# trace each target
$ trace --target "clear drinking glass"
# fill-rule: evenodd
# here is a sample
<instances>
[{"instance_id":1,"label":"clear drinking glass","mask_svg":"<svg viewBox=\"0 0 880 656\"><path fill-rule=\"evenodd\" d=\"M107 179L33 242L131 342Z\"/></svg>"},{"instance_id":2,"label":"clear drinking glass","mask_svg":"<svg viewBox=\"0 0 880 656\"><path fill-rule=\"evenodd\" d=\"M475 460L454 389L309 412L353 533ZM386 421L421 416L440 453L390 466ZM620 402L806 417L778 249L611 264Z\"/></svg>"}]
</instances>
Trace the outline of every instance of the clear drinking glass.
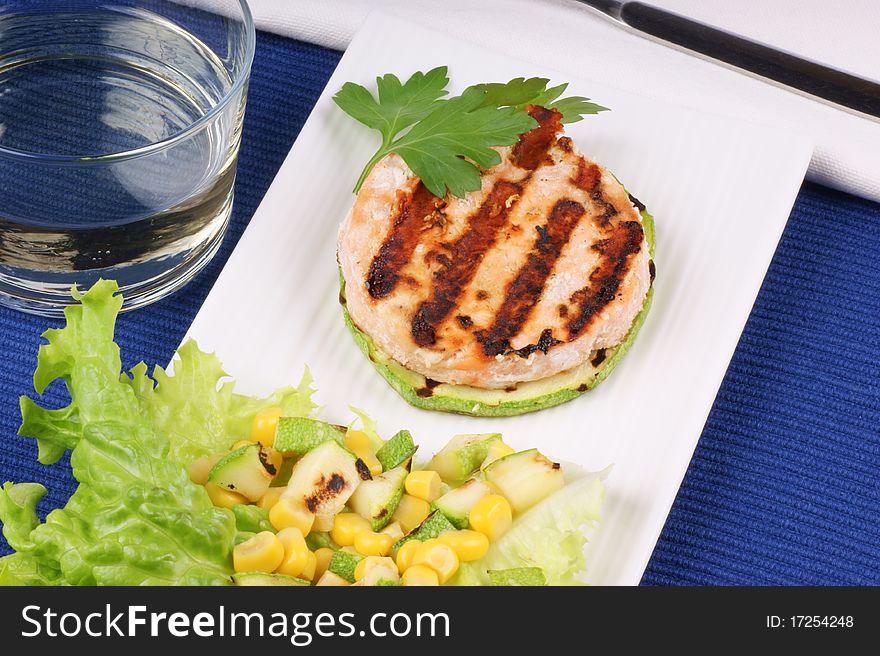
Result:
<instances>
[{"instance_id":1,"label":"clear drinking glass","mask_svg":"<svg viewBox=\"0 0 880 656\"><path fill-rule=\"evenodd\" d=\"M118 280L128 310L159 299L187 282L209 261L220 245L230 216L238 149L256 35L246 0L2 0L0 7L0 303L39 314L57 315L69 301L73 283L84 289L101 277Z\"/></svg>"}]
</instances>

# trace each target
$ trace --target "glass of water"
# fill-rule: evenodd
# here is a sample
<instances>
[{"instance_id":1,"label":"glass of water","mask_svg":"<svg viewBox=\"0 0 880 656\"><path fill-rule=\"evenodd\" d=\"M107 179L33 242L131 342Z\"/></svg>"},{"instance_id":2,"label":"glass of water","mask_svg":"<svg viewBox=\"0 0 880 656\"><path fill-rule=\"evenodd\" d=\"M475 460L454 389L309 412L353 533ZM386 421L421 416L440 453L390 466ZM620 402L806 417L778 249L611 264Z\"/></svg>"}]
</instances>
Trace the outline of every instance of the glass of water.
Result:
<instances>
[{"instance_id":1,"label":"glass of water","mask_svg":"<svg viewBox=\"0 0 880 656\"><path fill-rule=\"evenodd\" d=\"M254 24L245 0L3 0L0 4L0 303L34 313L57 316L70 301L72 284L83 290L100 278L118 280L128 310L155 301L186 283L207 263L219 247L229 220L247 86L255 45Z\"/></svg>"}]
</instances>

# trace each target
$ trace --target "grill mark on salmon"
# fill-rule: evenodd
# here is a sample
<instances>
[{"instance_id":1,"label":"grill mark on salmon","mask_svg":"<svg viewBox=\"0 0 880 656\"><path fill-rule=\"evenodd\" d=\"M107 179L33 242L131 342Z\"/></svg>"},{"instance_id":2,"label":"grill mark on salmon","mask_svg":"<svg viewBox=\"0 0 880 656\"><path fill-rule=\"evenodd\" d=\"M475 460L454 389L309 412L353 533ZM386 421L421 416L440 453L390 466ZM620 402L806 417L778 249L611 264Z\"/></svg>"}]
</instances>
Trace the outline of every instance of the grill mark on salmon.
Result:
<instances>
[{"instance_id":1,"label":"grill mark on salmon","mask_svg":"<svg viewBox=\"0 0 880 656\"><path fill-rule=\"evenodd\" d=\"M484 331L478 331L474 334L482 344L483 353L490 357L507 354L512 351L510 340L518 334L533 308L540 298L547 280L564 247L581 218L585 215L585 209L580 203L565 199L557 202L551 211L546 225L536 228L538 236L525 262L507 288L506 294L490 328ZM537 348L530 351L527 346L520 350L525 358L539 348L545 353L556 342L550 333Z\"/></svg>"},{"instance_id":2,"label":"grill mark on salmon","mask_svg":"<svg viewBox=\"0 0 880 656\"><path fill-rule=\"evenodd\" d=\"M636 221L627 221L616 226L609 237L594 244L591 248L601 255L599 262L590 274L588 285L574 293L569 299L575 307L574 317L568 324L569 340L576 338L591 322L607 304L614 300L621 283L629 268L632 256L640 251L644 235L642 225Z\"/></svg>"},{"instance_id":3,"label":"grill mark on salmon","mask_svg":"<svg viewBox=\"0 0 880 656\"><path fill-rule=\"evenodd\" d=\"M552 329L548 328L543 330L537 343L528 345L519 349L515 349L515 353L522 358L527 358L535 352L540 350L545 354L554 346L563 342L554 338L552 334Z\"/></svg>"},{"instance_id":4,"label":"grill mark on salmon","mask_svg":"<svg viewBox=\"0 0 880 656\"><path fill-rule=\"evenodd\" d=\"M434 223L441 219L445 201L435 196L420 181L412 193L399 200L398 210L390 231L371 264L366 278L365 285L372 299L381 299L390 294L401 280L400 271L410 260L426 228L432 227L432 223L426 223L427 217L434 217Z\"/></svg>"},{"instance_id":5,"label":"grill mark on salmon","mask_svg":"<svg viewBox=\"0 0 880 656\"><path fill-rule=\"evenodd\" d=\"M507 223L510 210L515 204L507 201L521 194L526 180L521 183L498 180L480 207L468 220L468 226L463 235L448 247L449 263L434 273L434 282L430 298L419 305L411 320L411 335L419 346L429 346L436 343L436 330L455 307L464 288L470 283L485 252L493 247L500 231Z\"/></svg>"},{"instance_id":6,"label":"grill mark on salmon","mask_svg":"<svg viewBox=\"0 0 880 656\"><path fill-rule=\"evenodd\" d=\"M601 171L595 163L587 164L582 158L578 163L578 168L576 173L571 179L572 184L589 193L591 200L600 211L596 218L603 227L607 227L612 219L618 214L617 208L605 198L601 184Z\"/></svg>"},{"instance_id":7,"label":"grill mark on salmon","mask_svg":"<svg viewBox=\"0 0 880 656\"><path fill-rule=\"evenodd\" d=\"M416 344L423 347L431 346L437 343L437 330L457 305L464 290L473 279L484 254L493 247L501 231L507 224L511 210L517 204L535 171L545 164L552 162L549 152L556 141L556 135L562 128L560 111L529 105L528 112L539 123L537 127L522 135L511 150L511 161L517 166L530 172L520 181L497 180L477 211L467 218L467 227L463 234L447 248L448 259L440 262L441 268L433 273L433 283L429 298L420 304L411 320L411 334Z\"/></svg>"},{"instance_id":8,"label":"grill mark on salmon","mask_svg":"<svg viewBox=\"0 0 880 656\"><path fill-rule=\"evenodd\" d=\"M539 126L522 135L511 151L511 161L517 166L524 169L533 171L550 160L549 151L556 140L556 135L562 130L561 113L556 110L530 105L527 109L528 113L538 122Z\"/></svg>"}]
</instances>

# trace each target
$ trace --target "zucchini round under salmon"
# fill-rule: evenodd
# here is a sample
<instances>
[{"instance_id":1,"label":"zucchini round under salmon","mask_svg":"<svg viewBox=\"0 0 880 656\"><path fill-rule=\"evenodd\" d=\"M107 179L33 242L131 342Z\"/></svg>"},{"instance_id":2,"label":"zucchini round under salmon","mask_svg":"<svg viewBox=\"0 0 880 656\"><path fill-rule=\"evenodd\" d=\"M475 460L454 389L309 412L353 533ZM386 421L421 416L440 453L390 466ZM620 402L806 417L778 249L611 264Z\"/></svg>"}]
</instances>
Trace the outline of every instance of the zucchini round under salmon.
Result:
<instances>
[{"instance_id":1,"label":"zucchini round under salmon","mask_svg":"<svg viewBox=\"0 0 880 656\"><path fill-rule=\"evenodd\" d=\"M529 111L540 124L512 146L498 149L502 162L482 172L482 188L461 198L432 196L396 154L387 156L372 170L340 230L338 249L345 319L360 347L390 384L410 403L421 408L481 416L511 416L558 405L588 391L608 375L635 338L651 303L653 274L653 219L608 171L580 154L562 131L559 113L533 106Z\"/></svg>"}]
</instances>

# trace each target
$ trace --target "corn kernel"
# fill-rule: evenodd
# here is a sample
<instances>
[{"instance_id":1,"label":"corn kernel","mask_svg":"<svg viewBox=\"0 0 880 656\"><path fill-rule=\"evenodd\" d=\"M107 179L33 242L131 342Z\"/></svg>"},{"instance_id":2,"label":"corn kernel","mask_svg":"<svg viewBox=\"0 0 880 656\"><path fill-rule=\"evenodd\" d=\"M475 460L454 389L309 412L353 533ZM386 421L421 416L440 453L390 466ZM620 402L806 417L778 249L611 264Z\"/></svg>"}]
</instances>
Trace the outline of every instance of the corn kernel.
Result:
<instances>
[{"instance_id":1,"label":"corn kernel","mask_svg":"<svg viewBox=\"0 0 880 656\"><path fill-rule=\"evenodd\" d=\"M269 510L280 500L281 496L285 489L281 487L276 488L269 488L257 502L257 506Z\"/></svg>"},{"instance_id":2,"label":"corn kernel","mask_svg":"<svg viewBox=\"0 0 880 656\"><path fill-rule=\"evenodd\" d=\"M365 556L387 556L392 546L396 540L390 535L368 531L363 531L355 535L353 546L357 551Z\"/></svg>"},{"instance_id":3,"label":"corn kernel","mask_svg":"<svg viewBox=\"0 0 880 656\"><path fill-rule=\"evenodd\" d=\"M379 531L380 533L392 536L396 541L404 537L404 533L399 523L395 521L389 524L384 528Z\"/></svg>"},{"instance_id":4,"label":"corn kernel","mask_svg":"<svg viewBox=\"0 0 880 656\"><path fill-rule=\"evenodd\" d=\"M191 481L200 485L206 485L209 472L224 454L219 453L202 457L192 462L188 467L188 474Z\"/></svg>"},{"instance_id":5,"label":"corn kernel","mask_svg":"<svg viewBox=\"0 0 880 656\"><path fill-rule=\"evenodd\" d=\"M334 553L334 550L327 547L318 548L314 553L316 558L316 565L313 580L318 581L327 570L331 559Z\"/></svg>"},{"instance_id":6,"label":"corn kernel","mask_svg":"<svg viewBox=\"0 0 880 656\"><path fill-rule=\"evenodd\" d=\"M293 527L298 528L303 535L308 535L314 525L315 517L314 513L308 510L302 502L291 497L285 498L281 497L269 510L269 519L274 528L279 531L286 528Z\"/></svg>"},{"instance_id":7,"label":"corn kernel","mask_svg":"<svg viewBox=\"0 0 880 656\"><path fill-rule=\"evenodd\" d=\"M415 553L411 568L418 565L424 565L434 570L437 574L441 584L449 580L457 571L459 567L459 559L454 550L436 538L427 540L421 543Z\"/></svg>"},{"instance_id":8,"label":"corn kernel","mask_svg":"<svg viewBox=\"0 0 880 656\"><path fill-rule=\"evenodd\" d=\"M236 505L247 504L250 502L242 495L210 482L205 484L205 488L213 504L218 507L227 508L231 508Z\"/></svg>"},{"instance_id":9,"label":"corn kernel","mask_svg":"<svg viewBox=\"0 0 880 656\"><path fill-rule=\"evenodd\" d=\"M354 574L356 582L363 582L371 570L378 568L382 570L381 574L387 574L387 576L379 576L382 578L396 579L398 575L398 568L392 559L388 557L374 556L367 556L357 563ZM365 584L370 585L369 580Z\"/></svg>"},{"instance_id":10,"label":"corn kernel","mask_svg":"<svg viewBox=\"0 0 880 656\"><path fill-rule=\"evenodd\" d=\"M280 539L274 534L269 531L264 531L235 546L233 550L233 564L236 572L248 572L252 571L273 572L281 563L285 555L285 549Z\"/></svg>"},{"instance_id":11,"label":"corn kernel","mask_svg":"<svg viewBox=\"0 0 880 656\"><path fill-rule=\"evenodd\" d=\"M422 541L415 539L411 539L406 542L397 550L396 559L396 563L400 572L404 572L412 566L415 554Z\"/></svg>"},{"instance_id":12,"label":"corn kernel","mask_svg":"<svg viewBox=\"0 0 880 656\"><path fill-rule=\"evenodd\" d=\"M512 512L509 502L503 496L491 494L479 500L472 508L469 514L469 523L473 529L482 533L491 541L497 540L510 526L512 522Z\"/></svg>"},{"instance_id":13,"label":"corn kernel","mask_svg":"<svg viewBox=\"0 0 880 656\"><path fill-rule=\"evenodd\" d=\"M301 573L300 578L310 581L314 581L317 568L317 558L314 552L309 551L305 567Z\"/></svg>"},{"instance_id":14,"label":"corn kernel","mask_svg":"<svg viewBox=\"0 0 880 656\"><path fill-rule=\"evenodd\" d=\"M400 500L397 508L391 517L400 524L403 531L408 533L420 525L430 513L430 506L428 502L424 500L407 494L403 494Z\"/></svg>"},{"instance_id":15,"label":"corn kernel","mask_svg":"<svg viewBox=\"0 0 880 656\"><path fill-rule=\"evenodd\" d=\"M370 437L363 431L351 429L348 429L344 441L346 447L351 451L355 452L372 448Z\"/></svg>"},{"instance_id":16,"label":"corn kernel","mask_svg":"<svg viewBox=\"0 0 880 656\"><path fill-rule=\"evenodd\" d=\"M230 451L235 451L244 447L250 446L255 443L248 440L240 440L231 445Z\"/></svg>"},{"instance_id":17,"label":"corn kernel","mask_svg":"<svg viewBox=\"0 0 880 656\"><path fill-rule=\"evenodd\" d=\"M427 470L417 470L409 473L405 480L405 489L408 494L428 502L434 501L440 496L441 484L440 476L435 471Z\"/></svg>"},{"instance_id":18,"label":"corn kernel","mask_svg":"<svg viewBox=\"0 0 880 656\"><path fill-rule=\"evenodd\" d=\"M291 527L281 529L276 536L284 548L284 555L282 560L275 570L279 573L290 576L299 577L308 563L310 552L307 546L303 535L299 528Z\"/></svg>"},{"instance_id":19,"label":"corn kernel","mask_svg":"<svg viewBox=\"0 0 880 656\"><path fill-rule=\"evenodd\" d=\"M460 530L456 531L449 531L440 535L438 538L441 542L451 547L458 557L461 562L468 562L478 560L483 557L487 553L489 546L488 538L484 534L474 530Z\"/></svg>"},{"instance_id":20,"label":"corn kernel","mask_svg":"<svg viewBox=\"0 0 880 656\"><path fill-rule=\"evenodd\" d=\"M353 546L358 533L372 530L370 524L366 519L355 513L339 513L334 519L330 535L334 542L341 546Z\"/></svg>"},{"instance_id":21,"label":"corn kernel","mask_svg":"<svg viewBox=\"0 0 880 656\"><path fill-rule=\"evenodd\" d=\"M251 432L251 440L268 447L274 445L275 435L279 419L282 413L281 408L275 407L272 407L261 410L256 414L252 423Z\"/></svg>"},{"instance_id":22,"label":"corn kernel","mask_svg":"<svg viewBox=\"0 0 880 656\"><path fill-rule=\"evenodd\" d=\"M414 565L405 570L402 576L402 584L405 586L440 586L439 576L436 571L424 565Z\"/></svg>"}]
</instances>

